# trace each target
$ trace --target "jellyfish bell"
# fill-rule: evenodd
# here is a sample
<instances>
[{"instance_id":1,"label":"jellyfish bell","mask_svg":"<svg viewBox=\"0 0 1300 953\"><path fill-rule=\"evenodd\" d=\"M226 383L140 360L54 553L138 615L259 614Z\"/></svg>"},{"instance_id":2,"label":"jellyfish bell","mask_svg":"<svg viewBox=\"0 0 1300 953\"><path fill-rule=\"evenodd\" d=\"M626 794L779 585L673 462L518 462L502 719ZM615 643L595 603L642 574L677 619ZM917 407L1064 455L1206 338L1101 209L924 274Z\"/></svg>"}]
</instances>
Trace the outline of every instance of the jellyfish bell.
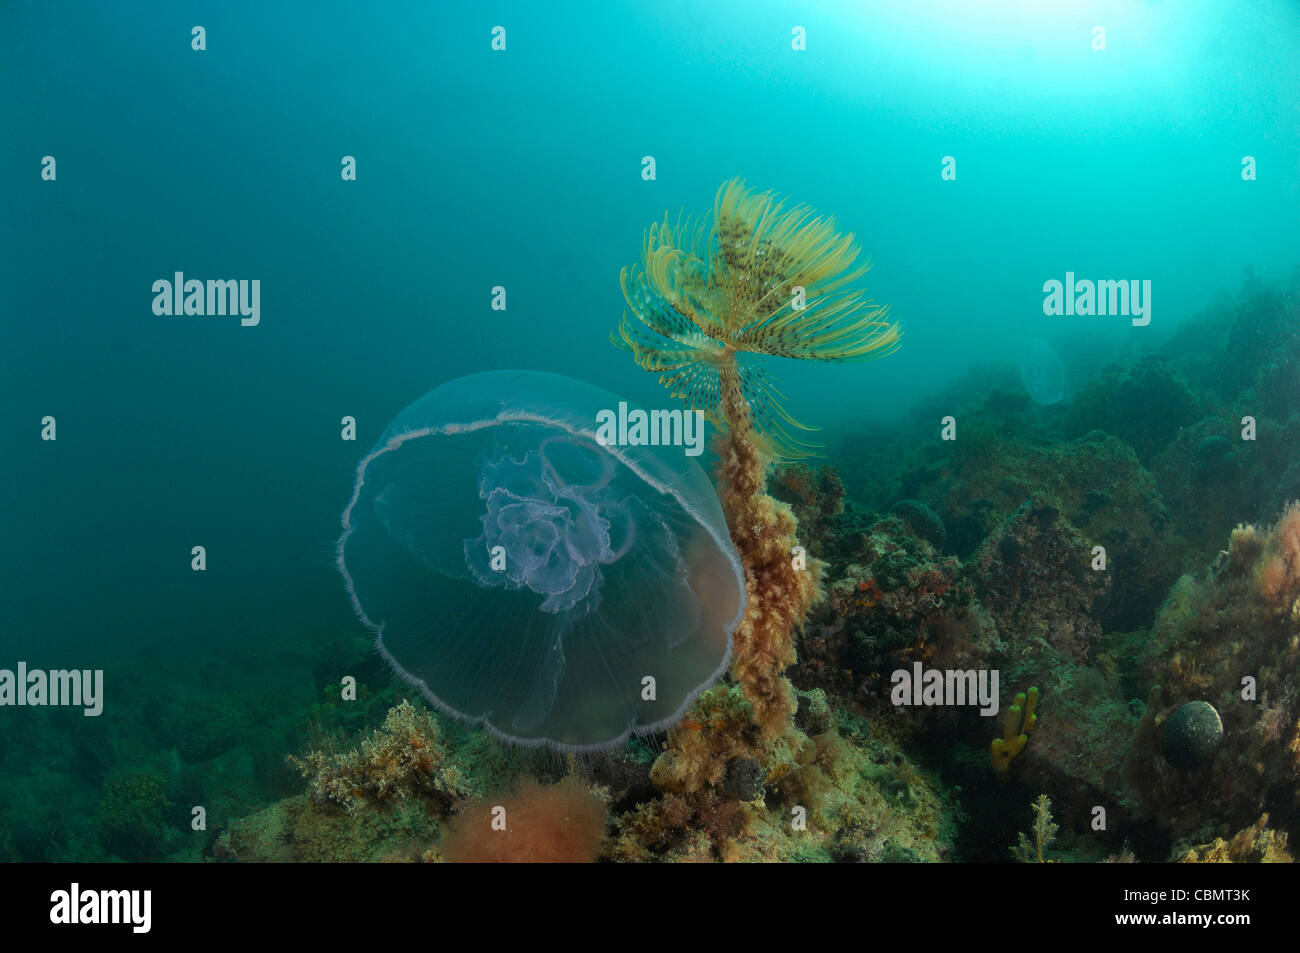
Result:
<instances>
[{"instance_id":1,"label":"jellyfish bell","mask_svg":"<svg viewBox=\"0 0 1300 953\"><path fill-rule=\"evenodd\" d=\"M1041 339L1032 339L1026 347L1021 359L1020 370L1022 381L1031 398L1040 405L1050 405L1060 402L1064 396L1064 367L1060 358L1051 346Z\"/></svg>"},{"instance_id":2,"label":"jellyfish bell","mask_svg":"<svg viewBox=\"0 0 1300 953\"><path fill-rule=\"evenodd\" d=\"M396 673L443 711L479 723L510 742L575 749L602 748L672 724L698 694L728 668L733 633L745 610L745 576L711 482L682 446L607 446L596 437L598 413L618 406L621 398L578 380L537 371L495 371L458 378L427 393L400 413L358 466L354 490L343 516L336 560L354 607Z\"/></svg>"}]
</instances>

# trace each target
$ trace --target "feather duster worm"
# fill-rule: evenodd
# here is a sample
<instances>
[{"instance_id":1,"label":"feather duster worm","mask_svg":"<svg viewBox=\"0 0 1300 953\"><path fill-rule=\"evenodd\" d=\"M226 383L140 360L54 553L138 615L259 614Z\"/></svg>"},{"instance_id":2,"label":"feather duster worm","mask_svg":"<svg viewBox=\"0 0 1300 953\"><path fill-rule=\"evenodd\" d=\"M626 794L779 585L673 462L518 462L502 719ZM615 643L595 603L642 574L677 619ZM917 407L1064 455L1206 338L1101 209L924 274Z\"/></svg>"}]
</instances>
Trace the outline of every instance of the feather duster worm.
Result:
<instances>
[{"instance_id":1,"label":"feather duster worm","mask_svg":"<svg viewBox=\"0 0 1300 953\"><path fill-rule=\"evenodd\" d=\"M734 636L733 674L752 706L762 743L769 748L793 729L794 691L782 673L794 660L794 632L818 597L822 564L810 558L803 566L794 557L797 524L790 508L765 493L768 462L810 456L816 449L799 435L811 430L784 410L781 393L761 364L768 356L841 362L885 355L896 347L901 333L884 308L849 286L867 272L868 264L854 264L860 252L852 234L838 234L834 219L818 217L804 205L788 208L770 192L754 193L734 179L719 188L710 219L656 222L646 233L641 264L622 270L621 282L628 309L613 340L692 409L703 411L724 433L717 448L719 493L732 537L747 566L748 609Z\"/></svg>"},{"instance_id":2,"label":"feather duster worm","mask_svg":"<svg viewBox=\"0 0 1300 953\"><path fill-rule=\"evenodd\" d=\"M799 435L812 430L783 409L783 395L762 364L765 356L838 362L883 356L898 346L899 326L888 320L888 307L878 306L849 286L866 274L869 263L855 264L860 251L852 234L838 234L833 218L818 218L803 204L789 209L770 192L754 193L735 178L718 189L710 224L709 219L656 223L646 233L641 264L622 269L621 284L630 312L622 321L613 343L630 351L641 368L657 373L670 392L723 428L735 426L734 414L744 415L752 430L751 441L771 460L814 456L817 448Z\"/></svg>"}]
</instances>

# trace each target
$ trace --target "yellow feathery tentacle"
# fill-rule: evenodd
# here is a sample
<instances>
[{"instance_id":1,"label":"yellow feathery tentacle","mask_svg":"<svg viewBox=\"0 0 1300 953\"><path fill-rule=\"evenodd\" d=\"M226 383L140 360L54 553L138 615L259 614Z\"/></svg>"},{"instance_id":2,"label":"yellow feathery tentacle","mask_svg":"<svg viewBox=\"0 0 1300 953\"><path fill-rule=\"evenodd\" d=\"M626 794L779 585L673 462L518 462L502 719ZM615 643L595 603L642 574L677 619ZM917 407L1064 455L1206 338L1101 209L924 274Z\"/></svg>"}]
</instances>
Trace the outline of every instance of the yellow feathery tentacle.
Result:
<instances>
[{"instance_id":1,"label":"yellow feathery tentacle","mask_svg":"<svg viewBox=\"0 0 1300 953\"><path fill-rule=\"evenodd\" d=\"M802 440L793 430L813 433L818 429L801 423L787 412L783 405L784 395L764 371L743 360L749 355L739 354L737 359L740 387L749 407L751 424L760 451L771 459L796 460L818 456L823 446Z\"/></svg>"},{"instance_id":2,"label":"yellow feathery tentacle","mask_svg":"<svg viewBox=\"0 0 1300 953\"><path fill-rule=\"evenodd\" d=\"M652 337L625 315L616 333L611 333L611 341L617 347L630 352L640 367L659 374L659 382L669 389L671 396L685 399L689 408L702 410L711 422L720 427L723 423L719 408L720 392L718 365L722 352L722 347L699 331L674 338L678 346L669 346L662 337Z\"/></svg>"},{"instance_id":3,"label":"yellow feathery tentacle","mask_svg":"<svg viewBox=\"0 0 1300 953\"><path fill-rule=\"evenodd\" d=\"M713 266L733 289L732 300L741 307L732 308L729 343L738 349L796 358L835 361L885 355L898 344L899 327L887 320L888 310L874 305L860 292L844 292L842 288L866 275L870 263L854 264L859 252L853 234L837 234L834 218L815 218L811 210L801 204L785 213L771 192L752 195L738 179L724 184L715 202L719 236L725 236ZM804 307L796 307L795 287L804 288Z\"/></svg>"},{"instance_id":4,"label":"yellow feathery tentacle","mask_svg":"<svg viewBox=\"0 0 1300 953\"><path fill-rule=\"evenodd\" d=\"M629 309L612 341L631 352L641 367L660 374L659 380L694 409L703 409L715 424L726 426L720 411L721 375L732 375L748 407L755 437L768 457L794 459L815 455L815 447L799 438L797 431L811 431L783 409L784 396L756 362L762 355L825 361L844 361L885 356L897 347L901 332L887 310L848 286L868 273L869 262L856 263L860 250L852 233L839 233L833 217L819 217L805 204L788 208L771 192L753 193L737 178L718 188L711 217L652 223L644 238L641 264L621 271L621 286Z\"/></svg>"}]
</instances>

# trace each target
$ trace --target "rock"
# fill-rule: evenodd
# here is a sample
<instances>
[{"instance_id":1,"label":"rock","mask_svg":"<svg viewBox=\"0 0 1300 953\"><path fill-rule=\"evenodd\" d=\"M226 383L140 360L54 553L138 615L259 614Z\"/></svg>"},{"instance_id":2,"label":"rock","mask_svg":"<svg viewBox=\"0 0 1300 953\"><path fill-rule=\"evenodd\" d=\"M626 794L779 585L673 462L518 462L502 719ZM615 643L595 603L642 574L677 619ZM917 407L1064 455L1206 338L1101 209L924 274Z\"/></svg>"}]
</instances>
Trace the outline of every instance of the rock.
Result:
<instances>
[{"instance_id":1,"label":"rock","mask_svg":"<svg viewBox=\"0 0 1300 953\"><path fill-rule=\"evenodd\" d=\"M1079 390L1069 411L1067 429L1070 436L1080 437L1096 429L1115 435L1132 447L1145 466L1178 435L1179 430L1201 418L1202 401L1181 376L1159 357L1153 356L1125 368L1112 367Z\"/></svg>"},{"instance_id":2,"label":"rock","mask_svg":"<svg viewBox=\"0 0 1300 953\"><path fill-rule=\"evenodd\" d=\"M927 505L917 500L905 499L894 504L889 512L903 521L909 532L916 537L930 543L938 553L943 551L946 538L946 530L940 517Z\"/></svg>"},{"instance_id":3,"label":"rock","mask_svg":"<svg viewBox=\"0 0 1300 953\"><path fill-rule=\"evenodd\" d=\"M798 706L795 717L796 725L809 736L823 733L833 728L835 724L833 715L825 691L818 688L810 691L799 691L798 696Z\"/></svg>"},{"instance_id":4,"label":"rock","mask_svg":"<svg viewBox=\"0 0 1300 953\"><path fill-rule=\"evenodd\" d=\"M1221 435L1212 435L1205 438L1198 447L1196 453L1196 482L1203 485L1214 485L1229 481L1239 474L1239 467L1231 441Z\"/></svg>"}]
</instances>

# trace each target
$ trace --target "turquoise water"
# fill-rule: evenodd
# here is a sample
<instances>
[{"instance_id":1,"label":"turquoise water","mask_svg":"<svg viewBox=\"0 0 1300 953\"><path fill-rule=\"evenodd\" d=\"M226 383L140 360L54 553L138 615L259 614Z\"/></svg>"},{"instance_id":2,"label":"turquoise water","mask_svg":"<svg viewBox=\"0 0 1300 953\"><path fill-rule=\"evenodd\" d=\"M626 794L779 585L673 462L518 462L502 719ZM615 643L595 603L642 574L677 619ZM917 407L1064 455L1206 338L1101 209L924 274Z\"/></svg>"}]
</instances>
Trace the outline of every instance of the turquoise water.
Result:
<instances>
[{"instance_id":1,"label":"turquoise water","mask_svg":"<svg viewBox=\"0 0 1300 953\"><path fill-rule=\"evenodd\" d=\"M1067 400L1108 361L1129 361L1167 340L1182 324L1251 281L1282 288L1300 260L1300 11L1290 2L945 3L714 3L387 4L95 4L59 12L34 1L0 6L0 104L7 135L0 157L0 275L5 291L0 336L0 453L7 506L0 664L109 669L126 694L160 671L181 684L308 704L331 673L325 643L362 634L331 560L356 464L399 410L437 384L467 373L517 367L570 375L647 405L665 406L661 387L608 341L625 308L617 275L640 256L643 230L667 211L708 212L719 184L735 175L835 216L874 262L865 285L903 327L902 349L883 361L840 365L771 360L795 416L819 425L832 455L842 438L886 422L912 427L907 412L971 372L1015 375L1028 340L1043 339L1063 358ZM27 773L33 748L54 750L67 724L48 736L29 726L0 748L0 771L23 777L21 805L44 797L93 799L130 744L102 725L95 768L45 784ZM173 277L260 279L260 319L155 315L153 283ZM1151 321L1043 314L1044 282L1081 278L1151 281ZM289 786L268 767L248 807ZM287 728L265 743L267 761L298 737ZM507 27L507 51L490 49L495 25ZM206 27L206 51L190 49L193 25ZM340 178L342 157L356 157L356 181ZM40 440L45 416L57 419L57 441ZM206 547L207 570L192 571L193 546ZM791 49L793 26L806 27L807 50ZM507 310L490 307L496 285L507 288ZM56 158L56 181L40 177L45 155ZM356 418L356 440L340 439L345 416ZM1243 156L1254 156L1257 179L1242 180ZM655 157L656 179L642 179L642 156ZM1106 50L1091 49L1097 25L1106 28ZM956 158L956 179L943 179L944 156Z\"/></svg>"}]
</instances>

